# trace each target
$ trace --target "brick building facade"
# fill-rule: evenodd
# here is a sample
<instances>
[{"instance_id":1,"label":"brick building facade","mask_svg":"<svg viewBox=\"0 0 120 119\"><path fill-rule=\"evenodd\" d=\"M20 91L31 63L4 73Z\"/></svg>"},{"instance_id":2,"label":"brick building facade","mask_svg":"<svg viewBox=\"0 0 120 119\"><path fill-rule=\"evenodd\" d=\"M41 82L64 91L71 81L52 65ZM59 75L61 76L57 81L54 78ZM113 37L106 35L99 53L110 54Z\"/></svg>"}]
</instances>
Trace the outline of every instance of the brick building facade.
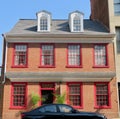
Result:
<instances>
[{"instance_id":1,"label":"brick building facade","mask_svg":"<svg viewBox=\"0 0 120 119\"><path fill-rule=\"evenodd\" d=\"M37 13L37 19L31 20L23 19L19 20L12 30L4 35L4 41L5 45L4 49L5 67L4 72L5 74L4 95L2 119L12 118L13 119L20 119L20 112L32 109L31 108L31 94L34 92L42 97L45 97L46 100L38 102L38 106L39 105L50 103L54 103L55 101L53 94L54 93L66 94L66 99L65 103L69 104L78 109L82 111L86 111L97 112L101 113L105 115L110 119L118 117L118 109L117 94L116 81L114 49L113 41L115 34L109 32L107 28L99 22L94 20L83 20L83 13L76 11L70 13L68 19L66 20L59 19L57 20L52 19L52 14L46 11L41 11Z\"/></svg>"}]
</instances>

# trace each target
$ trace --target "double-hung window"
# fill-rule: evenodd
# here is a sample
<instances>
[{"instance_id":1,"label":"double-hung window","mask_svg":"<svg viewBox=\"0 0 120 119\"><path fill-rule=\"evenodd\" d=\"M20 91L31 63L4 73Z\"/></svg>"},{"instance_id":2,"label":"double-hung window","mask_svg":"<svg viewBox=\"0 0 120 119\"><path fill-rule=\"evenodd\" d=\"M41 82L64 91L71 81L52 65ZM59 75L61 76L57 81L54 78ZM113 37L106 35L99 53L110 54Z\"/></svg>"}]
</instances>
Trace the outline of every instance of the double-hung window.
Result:
<instances>
[{"instance_id":1,"label":"double-hung window","mask_svg":"<svg viewBox=\"0 0 120 119\"><path fill-rule=\"evenodd\" d=\"M27 45L25 44L15 44L14 51L14 58L13 62L14 60L13 66L17 66L20 67L18 66L22 67L20 66L25 67L27 66Z\"/></svg>"},{"instance_id":2,"label":"double-hung window","mask_svg":"<svg viewBox=\"0 0 120 119\"><path fill-rule=\"evenodd\" d=\"M68 103L72 105L76 108L82 108L82 84L80 83L69 83L67 84L68 88L68 94L67 92L68 96Z\"/></svg>"},{"instance_id":3,"label":"double-hung window","mask_svg":"<svg viewBox=\"0 0 120 119\"><path fill-rule=\"evenodd\" d=\"M75 16L73 20L73 31L78 32L82 31L81 30L81 23L80 19L81 21L80 17L76 16Z\"/></svg>"},{"instance_id":4,"label":"double-hung window","mask_svg":"<svg viewBox=\"0 0 120 119\"><path fill-rule=\"evenodd\" d=\"M40 65L43 66L48 67L46 66L50 67L53 67L54 65L54 45L52 44L42 44L41 47L41 61Z\"/></svg>"},{"instance_id":5,"label":"double-hung window","mask_svg":"<svg viewBox=\"0 0 120 119\"><path fill-rule=\"evenodd\" d=\"M47 31L48 29L48 22L47 17L43 16L42 16L40 20L40 31Z\"/></svg>"},{"instance_id":6,"label":"double-hung window","mask_svg":"<svg viewBox=\"0 0 120 119\"><path fill-rule=\"evenodd\" d=\"M79 44L69 44L68 47L67 59L68 61L67 62L67 66L70 67L80 67L81 65L81 48Z\"/></svg>"},{"instance_id":7,"label":"double-hung window","mask_svg":"<svg viewBox=\"0 0 120 119\"><path fill-rule=\"evenodd\" d=\"M108 66L107 55L107 45L102 44L98 45L100 44L94 46L94 66L97 67L104 67Z\"/></svg>"},{"instance_id":8,"label":"double-hung window","mask_svg":"<svg viewBox=\"0 0 120 119\"><path fill-rule=\"evenodd\" d=\"M116 15L120 15L120 0L114 0L114 14Z\"/></svg>"},{"instance_id":9,"label":"double-hung window","mask_svg":"<svg viewBox=\"0 0 120 119\"><path fill-rule=\"evenodd\" d=\"M107 83L95 83L95 107L98 108L109 108L110 106L110 98L109 91L110 93L109 89L110 90L109 88L109 84Z\"/></svg>"},{"instance_id":10,"label":"double-hung window","mask_svg":"<svg viewBox=\"0 0 120 119\"><path fill-rule=\"evenodd\" d=\"M11 97L11 108L25 108L26 106L26 98L27 94L26 96L27 92L26 83L12 83Z\"/></svg>"}]
</instances>

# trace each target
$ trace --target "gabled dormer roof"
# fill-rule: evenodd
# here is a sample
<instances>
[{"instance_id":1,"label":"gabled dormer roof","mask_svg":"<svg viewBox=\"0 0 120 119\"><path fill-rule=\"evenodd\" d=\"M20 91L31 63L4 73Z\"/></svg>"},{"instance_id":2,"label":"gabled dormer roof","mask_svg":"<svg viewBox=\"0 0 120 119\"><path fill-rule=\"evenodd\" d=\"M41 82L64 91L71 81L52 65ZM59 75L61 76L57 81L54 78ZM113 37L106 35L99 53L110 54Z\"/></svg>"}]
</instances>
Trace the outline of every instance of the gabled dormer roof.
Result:
<instances>
[{"instance_id":1,"label":"gabled dormer roof","mask_svg":"<svg viewBox=\"0 0 120 119\"><path fill-rule=\"evenodd\" d=\"M51 15L51 13L45 10L40 10L42 11L39 11L35 14L37 15L43 13L45 13Z\"/></svg>"},{"instance_id":2,"label":"gabled dormer roof","mask_svg":"<svg viewBox=\"0 0 120 119\"><path fill-rule=\"evenodd\" d=\"M80 14L84 16L84 13L81 12L77 10L74 11L70 13L69 14L69 18L70 16L71 15L73 14L76 13Z\"/></svg>"},{"instance_id":3,"label":"gabled dormer roof","mask_svg":"<svg viewBox=\"0 0 120 119\"><path fill-rule=\"evenodd\" d=\"M37 31L40 32L50 32L51 28L50 24L51 26L51 13L45 10L41 10L43 11L40 11L36 13L37 17Z\"/></svg>"},{"instance_id":4,"label":"gabled dormer roof","mask_svg":"<svg viewBox=\"0 0 120 119\"><path fill-rule=\"evenodd\" d=\"M84 25L83 20L84 14L81 12L77 10L73 12L72 11L69 15L69 19L68 17L69 21L69 25L71 33L72 32L83 32L84 30L83 25L84 27L83 23Z\"/></svg>"}]
</instances>

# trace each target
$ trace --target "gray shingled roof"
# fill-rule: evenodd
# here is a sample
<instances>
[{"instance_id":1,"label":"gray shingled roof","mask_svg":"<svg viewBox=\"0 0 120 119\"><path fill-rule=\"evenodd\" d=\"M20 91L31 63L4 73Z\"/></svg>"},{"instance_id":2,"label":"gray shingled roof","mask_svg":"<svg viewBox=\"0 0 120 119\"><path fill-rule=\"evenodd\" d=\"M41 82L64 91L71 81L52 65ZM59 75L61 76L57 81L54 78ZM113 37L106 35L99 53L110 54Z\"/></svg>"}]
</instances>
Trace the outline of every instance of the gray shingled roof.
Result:
<instances>
[{"instance_id":1,"label":"gray shingled roof","mask_svg":"<svg viewBox=\"0 0 120 119\"><path fill-rule=\"evenodd\" d=\"M7 35L22 34L44 34L41 32L37 32L37 20L35 19L22 19L17 22L17 23L10 32L6 33ZM109 33L105 26L100 23L101 22L89 20L84 20L84 30L83 34L86 33L95 34L104 33L102 34ZM71 33L69 29L68 20L52 20L51 27L51 31L49 32L46 33L48 34L74 34L76 33ZM75 34L79 34L81 33L77 33Z\"/></svg>"}]
</instances>

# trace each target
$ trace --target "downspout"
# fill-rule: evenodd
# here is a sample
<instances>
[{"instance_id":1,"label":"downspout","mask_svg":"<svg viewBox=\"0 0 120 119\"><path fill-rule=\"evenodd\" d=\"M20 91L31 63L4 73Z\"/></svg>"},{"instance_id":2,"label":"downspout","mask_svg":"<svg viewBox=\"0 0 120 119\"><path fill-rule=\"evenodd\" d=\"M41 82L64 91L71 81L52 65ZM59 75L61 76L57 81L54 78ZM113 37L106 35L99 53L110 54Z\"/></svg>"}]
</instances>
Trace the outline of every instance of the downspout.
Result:
<instances>
[{"instance_id":1,"label":"downspout","mask_svg":"<svg viewBox=\"0 0 120 119\"><path fill-rule=\"evenodd\" d=\"M3 55L2 62L2 69L3 71L2 72L3 74L2 79L3 77L2 84L4 84L6 80L5 81L6 77L6 67L7 53L7 44L8 46L6 39L6 37L3 33L2 35L4 40L3 43L3 49L2 50L3 52L2 57Z\"/></svg>"}]
</instances>

